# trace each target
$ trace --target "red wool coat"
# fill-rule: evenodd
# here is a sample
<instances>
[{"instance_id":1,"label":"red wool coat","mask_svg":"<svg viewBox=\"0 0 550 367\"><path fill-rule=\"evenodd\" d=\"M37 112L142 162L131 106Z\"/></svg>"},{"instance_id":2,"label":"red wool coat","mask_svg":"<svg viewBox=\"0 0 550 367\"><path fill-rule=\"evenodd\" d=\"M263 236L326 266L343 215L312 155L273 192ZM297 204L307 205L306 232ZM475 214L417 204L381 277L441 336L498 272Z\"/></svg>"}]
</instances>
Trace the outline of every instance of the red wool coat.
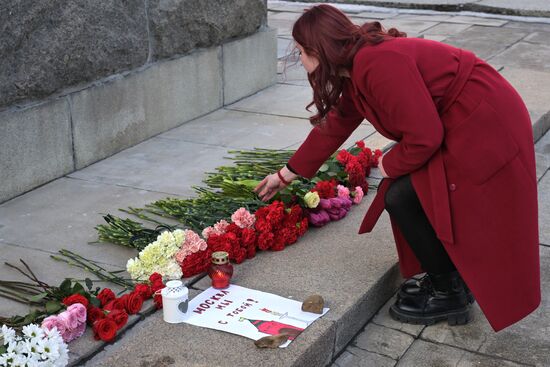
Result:
<instances>
[{"instance_id":1,"label":"red wool coat","mask_svg":"<svg viewBox=\"0 0 550 367\"><path fill-rule=\"evenodd\" d=\"M422 205L440 240L470 289L494 330L498 331L518 321L536 309L541 300L538 228L537 187L532 129L529 115L520 97L510 84L494 69L470 52L434 41L410 38L395 38L375 46L365 46L355 55L351 76L336 107L330 112L324 125L313 129L288 163L303 177L312 177L325 160L347 139L365 117L379 133L397 143L383 158L384 169L391 178L409 174ZM409 277L423 270L397 226L391 221L403 277ZM385 179L381 184L358 233L370 232L384 208L384 194L392 179Z\"/></svg>"}]
</instances>

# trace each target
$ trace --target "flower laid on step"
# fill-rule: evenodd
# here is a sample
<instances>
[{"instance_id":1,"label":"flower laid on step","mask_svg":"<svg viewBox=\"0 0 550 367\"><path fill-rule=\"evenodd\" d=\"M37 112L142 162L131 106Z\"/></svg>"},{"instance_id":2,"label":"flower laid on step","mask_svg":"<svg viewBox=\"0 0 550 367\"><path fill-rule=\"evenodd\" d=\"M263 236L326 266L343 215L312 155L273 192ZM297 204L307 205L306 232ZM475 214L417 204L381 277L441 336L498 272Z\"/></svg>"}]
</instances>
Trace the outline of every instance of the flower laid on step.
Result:
<instances>
[{"instance_id":1,"label":"flower laid on step","mask_svg":"<svg viewBox=\"0 0 550 367\"><path fill-rule=\"evenodd\" d=\"M46 330L35 324L30 324L22 328L22 335L18 335L15 330L3 325L0 331L0 366L46 366L63 367L68 364L68 348L62 337L60 332L55 328Z\"/></svg>"},{"instance_id":2,"label":"flower laid on step","mask_svg":"<svg viewBox=\"0 0 550 367\"><path fill-rule=\"evenodd\" d=\"M166 231L159 235L156 241L150 244L140 251L138 257L131 259L127 262L127 270L133 280L145 280L152 274L156 272L169 279L177 279L181 278L182 274L181 268L175 258L176 253L180 250L180 246L185 242L185 231L178 229L172 232Z\"/></svg>"},{"instance_id":3,"label":"flower laid on step","mask_svg":"<svg viewBox=\"0 0 550 367\"><path fill-rule=\"evenodd\" d=\"M353 203L356 204L360 204L364 196L364 193L361 187L359 186L357 186L353 192L351 194L353 198Z\"/></svg>"},{"instance_id":4,"label":"flower laid on step","mask_svg":"<svg viewBox=\"0 0 550 367\"><path fill-rule=\"evenodd\" d=\"M336 160L343 166L347 175L348 187L353 187L360 186L365 193L368 189L368 185L365 178L370 174L371 167L377 167L380 156L382 156L382 151L378 149L373 152L368 148L365 145L363 141L357 141L355 147L349 150L344 149L339 151L336 156Z\"/></svg>"},{"instance_id":5,"label":"flower laid on step","mask_svg":"<svg viewBox=\"0 0 550 367\"><path fill-rule=\"evenodd\" d=\"M312 192L310 191L305 194L303 199L305 204L308 208L315 208L318 206L320 199L319 193L317 192Z\"/></svg>"},{"instance_id":6,"label":"flower laid on step","mask_svg":"<svg viewBox=\"0 0 550 367\"><path fill-rule=\"evenodd\" d=\"M73 303L64 311L56 315L49 316L42 321L42 328L49 330L55 328L59 331L64 342L68 343L69 342L80 337L84 332L86 328L86 323L87 315L86 306L80 303Z\"/></svg>"}]
</instances>

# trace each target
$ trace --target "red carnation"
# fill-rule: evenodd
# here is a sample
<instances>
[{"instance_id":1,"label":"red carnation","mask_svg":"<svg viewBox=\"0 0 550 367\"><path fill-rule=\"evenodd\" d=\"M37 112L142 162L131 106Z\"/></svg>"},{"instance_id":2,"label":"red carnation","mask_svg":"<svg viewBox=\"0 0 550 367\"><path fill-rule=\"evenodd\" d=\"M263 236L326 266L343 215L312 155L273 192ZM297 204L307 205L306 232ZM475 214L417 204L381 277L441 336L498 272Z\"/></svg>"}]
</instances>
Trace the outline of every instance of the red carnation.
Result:
<instances>
[{"instance_id":1,"label":"red carnation","mask_svg":"<svg viewBox=\"0 0 550 367\"><path fill-rule=\"evenodd\" d=\"M80 294L74 294L72 295L67 297L63 299L62 303L67 306L69 306L76 303L80 303L86 307L88 307L89 302L87 298Z\"/></svg>"},{"instance_id":2,"label":"red carnation","mask_svg":"<svg viewBox=\"0 0 550 367\"><path fill-rule=\"evenodd\" d=\"M364 141L360 140L361 141L357 141L356 144L359 148L363 149L365 148L365 144Z\"/></svg>"},{"instance_id":3,"label":"red carnation","mask_svg":"<svg viewBox=\"0 0 550 367\"><path fill-rule=\"evenodd\" d=\"M247 248L247 258L250 259L254 257L255 257L256 253L256 248L255 246L251 246Z\"/></svg>"},{"instance_id":4,"label":"red carnation","mask_svg":"<svg viewBox=\"0 0 550 367\"><path fill-rule=\"evenodd\" d=\"M295 205L290 208L290 212L288 216L288 219L290 223L294 224L300 221L303 217L303 212L302 208L298 205Z\"/></svg>"},{"instance_id":5,"label":"red carnation","mask_svg":"<svg viewBox=\"0 0 550 367\"><path fill-rule=\"evenodd\" d=\"M99 308L92 305L89 305L87 309L87 321L88 325L92 326L95 322L96 321L105 318L105 313Z\"/></svg>"},{"instance_id":6,"label":"red carnation","mask_svg":"<svg viewBox=\"0 0 550 367\"><path fill-rule=\"evenodd\" d=\"M235 262L238 264L242 263L246 258L247 254L247 250L244 248L240 248L236 251L235 258Z\"/></svg>"},{"instance_id":7,"label":"red carnation","mask_svg":"<svg viewBox=\"0 0 550 367\"><path fill-rule=\"evenodd\" d=\"M117 330L119 330L127 323L129 315L123 310L114 310L108 314L107 317L111 319L115 322L117 326Z\"/></svg>"},{"instance_id":8,"label":"red carnation","mask_svg":"<svg viewBox=\"0 0 550 367\"><path fill-rule=\"evenodd\" d=\"M107 288L103 288L99 293L97 297L100 301L101 302L101 306L104 306L111 301L116 298L115 294L114 293L111 289Z\"/></svg>"},{"instance_id":9,"label":"red carnation","mask_svg":"<svg viewBox=\"0 0 550 367\"><path fill-rule=\"evenodd\" d=\"M123 301L122 302L120 298L118 299L114 298L116 299L112 300L103 307L104 310L107 311L119 310L123 310L125 309Z\"/></svg>"},{"instance_id":10,"label":"red carnation","mask_svg":"<svg viewBox=\"0 0 550 367\"><path fill-rule=\"evenodd\" d=\"M242 230L242 234L241 237L244 247L250 247L255 245L256 238L256 234L254 230L250 228L246 228Z\"/></svg>"},{"instance_id":11,"label":"red carnation","mask_svg":"<svg viewBox=\"0 0 550 367\"><path fill-rule=\"evenodd\" d=\"M149 278L149 279L151 283L151 292L154 293L163 288L164 288L164 286L161 275L157 273L153 273Z\"/></svg>"},{"instance_id":12,"label":"red carnation","mask_svg":"<svg viewBox=\"0 0 550 367\"><path fill-rule=\"evenodd\" d=\"M297 224L298 228L298 234L299 236L303 236L306 232L308 229L308 223L309 225L307 218L303 218L301 222Z\"/></svg>"},{"instance_id":13,"label":"red carnation","mask_svg":"<svg viewBox=\"0 0 550 367\"><path fill-rule=\"evenodd\" d=\"M126 295L124 302L125 309L127 313L132 315L137 313L141 310L144 300L140 293L134 292L131 293Z\"/></svg>"},{"instance_id":14,"label":"red carnation","mask_svg":"<svg viewBox=\"0 0 550 367\"><path fill-rule=\"evenodd\" d=\"M283 231L279 231L279 232L275 234L273 243L271 247L270 246L270 250L275 251L280 251L285 249L285 240L281 232Z\"/></svg>"},{"instance_id":15,"label":"red carnation","mask_svg":"<svg viewBox=\"0 0 550 367\"><path fill-rule=\"evenodd\" d=\"M116 335L118 328L116 323L113 319L109 318L104 318L95 322L93 325L94 338L97 340L102 340L108 342L113 341Z\"/></svg>"},{"instance_id":16,"label":"red carnation","mask_svg":"<svg viewBox=\"0 0 550 367\"><path fill-rule=\"evenodd\" d=\"M336 157L336 158L342 165L346 165L352 156L346 149L339 151Z\"/></svg>"},{"instance_id":17,"label":"red carnation","mask_svg":"<svg viewBox=\"0 0 550 367\"><path fill-rule=\"evenodd\" d=\"M272 229L272 227L270 223L264 218L257 218L255 223L255 227L258 231L263 232L270 232Z\"/></svg>"},{"instance_id":18,"label":"red carnation","mask_svg":"<svg viewBox=\"0 0 550 367\"><path fill-rule=\"evenodd\" d=\"M298 234L295 226L293 227L286 227L282 229L280 233L283 238L286 245L290 245L296 243L298 238Z\"/></svg>"},{"instance_id":19,"label":"red carnation","mask_svg":"<svg viewBox=\"0 0 550 367\"><path fill-rule=\"evenodd\" d=\"M242 229L236 224L234 223L230 223L226 228L226 233L233 233L238 236L240 235Z\"/></svg>"},{"instance_id":20,"label":"red carnation","mask_svg":"<svg viewBox=\"0 0 550 367\"><path fill-rule=\"evenodd\" d=\"M314 192L318 192L320 198L327 199L331 198L336 196L336 188L337 182L333 179L329 180L331 181L319 181L311 191Z\"/></svg>"},{"instance_id":21,"label":"red carnation","mask_svg":"<svg viewBox=\"0 0 550 367\"><path fill-rule=\"evenodd\" d=\"M272 246L274 238L274 234L270 232L262 232L258 237L258 247L262 250L266 250L270 248Z\"/></svg>"},{"instance_id":22,"label":"red carnation","mask_svg":"<svg viewBox=\"0 0 550 367\"><path fill-rule=\"evenodd\" d=\"M209 265L211 252L209 251L198 251L200 252L193 253L187 256L182 263L181 266L184 277L190 277L194 275L199 274L206 271Z\"/></svg>"}]
</instances>

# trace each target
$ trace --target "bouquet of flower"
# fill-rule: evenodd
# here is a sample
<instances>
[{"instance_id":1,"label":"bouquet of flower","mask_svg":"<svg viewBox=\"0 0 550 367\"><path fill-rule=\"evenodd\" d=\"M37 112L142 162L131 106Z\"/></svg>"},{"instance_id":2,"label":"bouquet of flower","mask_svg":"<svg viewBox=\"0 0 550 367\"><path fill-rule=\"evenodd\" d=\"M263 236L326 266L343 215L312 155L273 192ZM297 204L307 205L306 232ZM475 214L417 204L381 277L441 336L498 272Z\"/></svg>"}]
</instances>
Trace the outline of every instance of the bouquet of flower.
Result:
<instances>
[{"instance_id":1,"label":"bouquet of flower","mask_svg":"<svg viewBox=\"0 0 550 367\"><path fill-rule=\"evenodd\" d=\"M8 327L3 325L0 332L0 366L57 366L62 367L68 365L68 349L59 331L55 328L46 331L34 323L23 327L22 331L23 335L17 335L14 329Z\"/></svg>"},{"instance_id":2,"label":"bouquet of flower","mask_svg":"<svg viewBox=\"0 0 550 367\"><path fill-rule=\"evenodd\" d=\"M181 268L175 258L176 253L179 251L186 238L186 232L180 229L174 231L166 231L160 234L155 241L147 246L139 253L138 257L131 259L127 262L127 270L133 280L142 280L147 279L152 273L158 273L165 278L174 279L182 278L182 273Z\"/></svg>"},{"instance_id":3,"label":"bouquet of flower","mask_svg":"<svg viewBox=\"0 0 550 367\"><path fill-rule=\"evenodd\" d=\"M86 323L87 315L86 306L81 303L73 303L64 311L56 315L49 316L42 321L42 328L49 330L56 328L61 335L63 341L67 343L80 337L84 332L86 328Z\"/></svg>"}]
</instances>

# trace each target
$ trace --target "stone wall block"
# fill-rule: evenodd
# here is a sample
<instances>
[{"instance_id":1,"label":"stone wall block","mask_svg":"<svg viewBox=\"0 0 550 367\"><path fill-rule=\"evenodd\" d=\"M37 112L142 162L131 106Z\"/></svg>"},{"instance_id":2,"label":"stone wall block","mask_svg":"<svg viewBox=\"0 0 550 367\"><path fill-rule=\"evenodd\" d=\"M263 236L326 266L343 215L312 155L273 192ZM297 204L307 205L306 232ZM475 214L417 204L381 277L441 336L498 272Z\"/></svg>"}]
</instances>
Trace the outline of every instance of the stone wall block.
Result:
<instances>
[{"instance_id":1,"label":"stone wall block","mask_svg":"<svg viewBox=\"0 0 550 367\"><path fill-rule=\"evenodd\" d=\"M69 108L67 100L63 98L22 110L9 110L0 114L0 203L7 200L72 171L74 166L73 160Z\"/></svg>"},{"instance_id":2,"label":"stone wall block","mask_svg":"<svg viewBox=\"0 0 550 367\"><path fill-rule=\"evenodd\" d=\"M269 86L275 84L277 75L277 33L276 29L267 29L246 38L230 42L223 45L224 105L229 104Z\"/></svg>"},{"instance_id":3,"label":"stone wall block","mask_svg":"<svg viewBox=\"0 0 550 367\"><path fill-rule=\"evenodd\" d=\"M149 47L144 2L111 0L93 1L71 1L53 0L45 1L23 0L3 0L0 6L0 73L0 108L17 103L23 103L48 96L64 88L92 81L125 70L129 70L146 63Z\"/></svg>"},{"instance_id":4,"label":"stone wall block","mask_svg":"<svg viewBox=\"0 0 550 367\"><path fill-rule=\"evenodd\" d=\"M222 106L222 87L220 53L222 48L218 47L194 53L178 59L156 63L147 69L77 93L72 96L72 106L74 130L74 143L76 168L79 169L153 136L218 108Z\"/></svg>"},{"instance_id":5,"label":"stone wall block","mask_svg":"<svg viewBox=\"0 0 550 367\"><path fill-rule=\"evenodd\" d=\"M252 34L264 23L267 12L264 0L176 0L150 0L148 12L149 16L149 24L153 46L153 60L160 59L186 53L195 48L202 48L220 44L229 39Z\"/></svg>"}]
</instances>

